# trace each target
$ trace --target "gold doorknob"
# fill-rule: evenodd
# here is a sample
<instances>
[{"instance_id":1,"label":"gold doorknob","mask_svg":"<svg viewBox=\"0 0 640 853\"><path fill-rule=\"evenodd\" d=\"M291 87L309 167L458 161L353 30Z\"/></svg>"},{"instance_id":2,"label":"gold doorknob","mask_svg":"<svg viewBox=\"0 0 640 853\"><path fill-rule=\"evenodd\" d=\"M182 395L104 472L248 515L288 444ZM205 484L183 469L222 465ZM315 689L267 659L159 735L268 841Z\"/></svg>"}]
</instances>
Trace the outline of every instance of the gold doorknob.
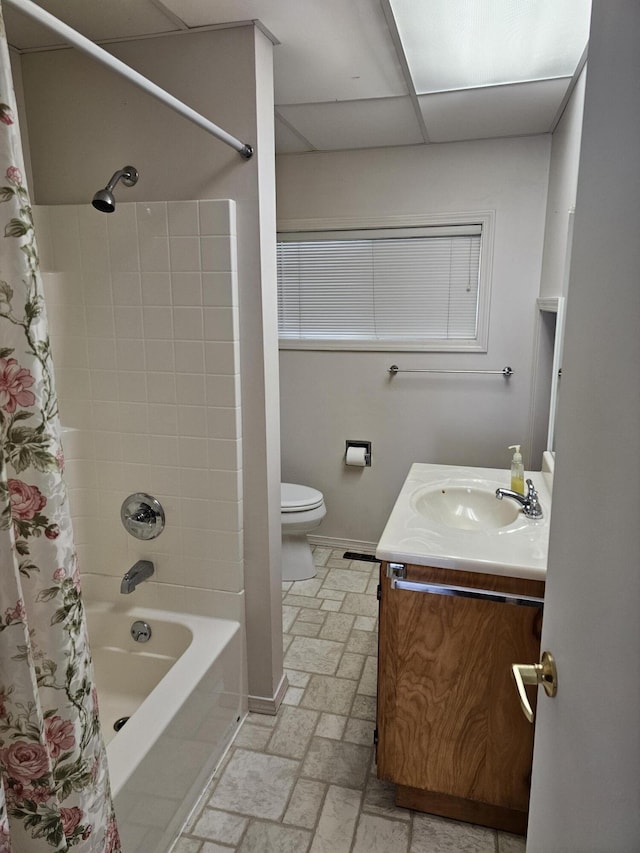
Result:
<instances>
[{"instance_id":1,"label":"gold doorknob","mask_svg":"<svg viewBox=\"0 0 640 853\"><path fill-rule=\"evenodd\" d=\"M544 651L541 658L541 662L533 665L523 664L512 664L512 671L515 681L522 710L528 721L532 723L534 719L534 715L525 690L526 683L535 685L542 684L548 697L554 697L557 692L557 671L555 661L552 654L548 651Z\"/></svg>"}]
</instances>

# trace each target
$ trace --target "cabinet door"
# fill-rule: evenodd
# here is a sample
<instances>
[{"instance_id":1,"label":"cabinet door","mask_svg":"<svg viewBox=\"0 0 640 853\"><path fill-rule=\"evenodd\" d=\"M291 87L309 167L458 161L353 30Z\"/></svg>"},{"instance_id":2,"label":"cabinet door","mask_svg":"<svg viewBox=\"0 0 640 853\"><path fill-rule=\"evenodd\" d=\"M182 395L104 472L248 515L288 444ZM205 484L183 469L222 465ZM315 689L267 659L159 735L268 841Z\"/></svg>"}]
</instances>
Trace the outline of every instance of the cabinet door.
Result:
<instances>
[{"instance_id":1,"label":"cabinet door","mask_svg":"<svg viewBox=\"0 0 640 853\"><path fill-rule=\"evenodd\" d=\"M534 728L523 717L512 681L511 662L538 661L541 611L537 608L476 599L394 589L385 575L381 576L381 598L378 703L378 776L404 786L526 813L528 802ZM469 584L471 578L484 584L485 589L495 590L508 579L411 566L410 579Z\"/></svg>"}]
</instances>

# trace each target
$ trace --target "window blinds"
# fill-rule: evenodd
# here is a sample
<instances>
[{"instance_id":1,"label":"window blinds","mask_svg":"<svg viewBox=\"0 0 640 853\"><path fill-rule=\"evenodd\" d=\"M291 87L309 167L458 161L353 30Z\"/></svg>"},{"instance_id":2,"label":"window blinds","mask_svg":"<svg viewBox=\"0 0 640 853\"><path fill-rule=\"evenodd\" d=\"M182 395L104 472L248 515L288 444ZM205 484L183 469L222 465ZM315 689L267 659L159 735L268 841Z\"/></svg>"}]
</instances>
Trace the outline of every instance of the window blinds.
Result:
<instances>
[{"instance_id":1,"label":"window blinds","mask_svg":"<svg viewBox=\"0 0 640 853\"><path fill-rule=\"evenodd\" d=\"M480 226L463 226L456 228L406 229L389 237L389 232L347 232L322 235L296 234L280 235L278 246L278 314L280 338L284 341L306 340L345 341L398 341L471 340L477 337L481 232Z\"/></svg>"}]
</instances>

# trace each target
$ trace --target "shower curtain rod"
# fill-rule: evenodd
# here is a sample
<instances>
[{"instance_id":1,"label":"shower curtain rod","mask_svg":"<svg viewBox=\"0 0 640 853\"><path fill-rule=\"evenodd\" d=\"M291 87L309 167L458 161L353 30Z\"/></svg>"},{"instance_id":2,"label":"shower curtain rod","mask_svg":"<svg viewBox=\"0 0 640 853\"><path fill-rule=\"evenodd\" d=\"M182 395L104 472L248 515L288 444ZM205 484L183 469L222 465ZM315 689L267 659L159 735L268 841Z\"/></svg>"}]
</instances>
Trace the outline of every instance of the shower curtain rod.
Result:
<instances>
[{"instance_id":1,"label":"shower curtain rod","mask_svg":"<svg viewBox=\"0 0 640 853\"><path fill-rule=\"evenodd\" d=\"M63 38L69 44L87 54L127 79L166 105L237 151L247 160L253 156L253 147L236 138L124 63L30 0L1 0L7 5L23 13Z\"/></svg>"}]
</instances>

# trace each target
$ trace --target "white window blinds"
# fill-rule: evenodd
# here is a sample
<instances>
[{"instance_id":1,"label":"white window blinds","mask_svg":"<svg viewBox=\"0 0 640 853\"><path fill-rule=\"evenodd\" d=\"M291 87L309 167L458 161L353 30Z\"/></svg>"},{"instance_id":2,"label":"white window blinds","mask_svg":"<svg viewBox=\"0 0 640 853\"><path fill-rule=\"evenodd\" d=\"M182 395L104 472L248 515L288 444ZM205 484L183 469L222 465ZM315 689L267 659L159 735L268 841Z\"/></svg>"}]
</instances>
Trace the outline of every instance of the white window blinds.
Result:
<instances>
[{"instance_id":1,"label":"white window blinds","mask_svg":"<svg viewBox=\"0 0 640 853\"><path fill-rule=\"evenodd\" d=\"M297 341L415 343L441 341L475 341L477 337L481 246L481 225L316 234L302 233L280 235L278 243L278 316L281 344Z\"/></svg>"}]
</instances>

